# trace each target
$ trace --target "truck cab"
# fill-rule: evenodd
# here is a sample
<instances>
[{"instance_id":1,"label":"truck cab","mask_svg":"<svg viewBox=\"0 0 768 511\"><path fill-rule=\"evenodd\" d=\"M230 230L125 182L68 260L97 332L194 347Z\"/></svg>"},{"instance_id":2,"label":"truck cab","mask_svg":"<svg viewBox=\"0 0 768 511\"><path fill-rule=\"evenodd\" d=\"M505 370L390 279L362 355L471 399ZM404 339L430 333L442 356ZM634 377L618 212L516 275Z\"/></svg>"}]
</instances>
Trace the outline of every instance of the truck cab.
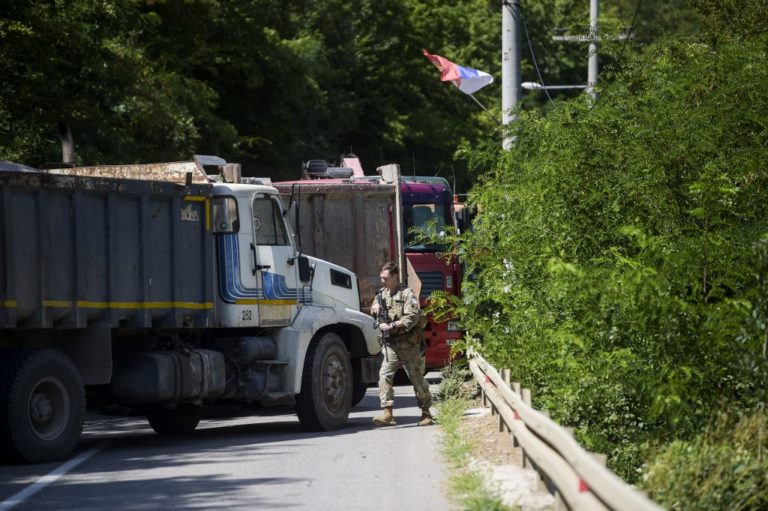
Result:
<instances>
[{"instance_id":1,"label":"truck cab","mask_svg":"<svg viewBox=\"0 0 768 511\"><path fill-rule=\"evenodd\" d=\"M462 276L461 267L454 255L448 263L440 254L446 251L446 245L438 243L425 243L418 241L415 232L419 231L439 238L448 234L447 229L455 227L452 207L453 199L450 186L445 178L426 176L403 176L400 187L402 198L405 238L404 246L405 256L414 270L420 283L419 296L422 307L426 306L430 294L436 290L459 296ZM444 322L429 321L425 329L425 337L427 345L426 358L426 368L441 368L451 360L451 346L463 335L457 320L449 320Z\"/></svg>"},{"instance_id":2,"label":"truck cab","mask_svg":"<svg viewBox=\"0 0 768 511\"><path fill-rule=\"evenodd\" d=\"M355 275L342 267L299 254L294 244L294 236L286 219L282 201L273 187L262 184L215 184L212 201L212 226L215 238L218 261L218 296L216 300L216 319L218 327L285 327L292 324L301 306L309 304L330 307L345 307L358 303L359 295Z\"/></svg>"},{"instance_id":3,"label":"truck cab","mask_svg":"<svg viewBox=\"0 0 768 511\"><path fill-rule=\"evenodd\" d=\"M357 275L344 267L300 252L282 200L268 178L236 178L240 183L218 182L214 184L211 202L212 229L214 234L217 270L215 309L215 327L219 329L234 328L265 332L274 342L276 349L275 360L285 360L286 364L262 362L263 367L269 366L266 394L271 398L300 395L306 364L305 356L316 333L317 325L334 325L329 331L335 331L343 339L351 357L352 385L351 405L356 404L363 396L365 387L376 380L375 356L380 350L373 327L372 318L360 312L360 296ZM290 387L281 393L280 381L288 381Z\"/></svg>"},{"instance_id":4,"label":"truck cab","mask_svg":"<svg viewBox=\"0 0 768 511\"><path fill-rule=\"evenodd\" d=\"M419 294L421 307L425 307L431 293L438 290L455 295L459 295L462 276L460 266L455 258L447 262L440 256L446 247L441 244L423 244L414 230L439 235L454 227L451 189L446 180L438 177L401 176L398 164L377 168L378 175L365 175L358 158L349 156L342 158L342 167L333 167L323 160L310 160L303 166L303 180L272 183L285 198L292 197L297 208L297 219L292 221L300 235L301 243L307 252L353 269L361 280L361 310L368 310L380 285L379 268L387 261L395 261L405 270L400 273L406 284ZM438 322L428 315L425 330L427 369L443 368L451 359L452 344L463 335L457 321Z\"/></svg>"}]
</instances>

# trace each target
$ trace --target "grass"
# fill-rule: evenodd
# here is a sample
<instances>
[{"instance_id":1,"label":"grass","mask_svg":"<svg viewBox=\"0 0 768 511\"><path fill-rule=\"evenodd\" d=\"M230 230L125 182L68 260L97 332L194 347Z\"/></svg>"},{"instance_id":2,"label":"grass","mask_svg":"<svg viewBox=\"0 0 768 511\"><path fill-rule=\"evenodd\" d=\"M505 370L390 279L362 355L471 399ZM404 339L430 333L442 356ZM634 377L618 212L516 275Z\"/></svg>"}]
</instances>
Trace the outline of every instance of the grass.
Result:
<instances>
[{"instance_id":1,"label":"grass","mask_svg":"<svg viewBox=\"0 0 768 511\"><path fill-rule=\"evenodd\" d=\"M444 374L440 392L440 400L437 405L439 423L444 433L443 439L442 452L445 458L451 467L451 474L449 478L449 489L453 500L459 503L464 511L505 511L509 509L493 491L486 487L483 477L477 472L470 471L468 467L473 447L473 443L465 434L462 426L464 414L470 403L469 398L459 390L466 387L461 385L462 373L450 367Z\"/></svg>"}]
</instances>

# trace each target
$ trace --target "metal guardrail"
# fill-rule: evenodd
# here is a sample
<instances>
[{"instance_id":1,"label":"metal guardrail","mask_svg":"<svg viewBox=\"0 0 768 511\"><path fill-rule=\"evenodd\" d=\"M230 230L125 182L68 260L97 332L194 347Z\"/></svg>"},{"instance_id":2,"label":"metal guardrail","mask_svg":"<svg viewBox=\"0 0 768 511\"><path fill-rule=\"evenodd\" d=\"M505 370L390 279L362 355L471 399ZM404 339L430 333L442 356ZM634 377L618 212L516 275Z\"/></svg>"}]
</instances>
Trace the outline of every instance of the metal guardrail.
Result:
<instances>
[{"instance_id":1,"label":"metal guardrail","mask_svg":"<svg viewBox=\"0 0 768 511\"><path fill-rule=\"evenodd\" d=\"M529 459L545 480L551 483L559 506L574 510L661 511L660 507L639 491L633 488L608 469L597 455L588 452L575 440L570 432L553 421L544 413L537 411L531 406L530 391L515 383L510 384L508 371L504 371L506 378L502 378L498 371L477 353L470 351L468 357L470 368L482 390L484 399L490 400L494 412L499 414L504 426L512 434L515 445L522 448L524 460Z\"/></svg>"}]
</instances>

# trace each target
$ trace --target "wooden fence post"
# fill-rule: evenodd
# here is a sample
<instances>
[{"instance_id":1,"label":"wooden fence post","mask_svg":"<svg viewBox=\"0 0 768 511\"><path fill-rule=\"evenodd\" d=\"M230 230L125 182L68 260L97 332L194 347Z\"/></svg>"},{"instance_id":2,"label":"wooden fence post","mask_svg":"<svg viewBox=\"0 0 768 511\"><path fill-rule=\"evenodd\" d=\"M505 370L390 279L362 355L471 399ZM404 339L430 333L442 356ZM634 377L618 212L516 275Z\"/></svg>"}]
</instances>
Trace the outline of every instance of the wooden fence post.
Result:
<instances>
[{"instance_id":1,"label":"wooden fence post","mask_svg":"<svg viewBox=\"0 0 768 511\"><path fill-rule=\"evenodd\" d=\"M510 386L511 369L507 368L501 370L501 374L503 381L507 388L511 387ZM505 428L506 431L511 433L511 429L509 425L505 424L500 414L499 432L504 432Z\"/></svg>"},{"instance_id":2,"label":"wooden fence post","mask_svg":"<svg viewBox=\"0 0 768 511\"><path fill-rule=\"evenodd\" d=\"M523 402L527 404L528 406L532 406L532 397L530 389L524 388L521 393L522 398Z\"/></svg>"},{"instance_id":3,"label":"wooden fence post","mask_svg":"<svg viewBox=\"0 0 768 511\"><path fill-rule=\"evenodd\" d=\"M512 382L511 385L513 392L519 395L521 394L521 384L518 382ZM518 447L520 446L518 441L516 437L515 438L513 434L513 445L514 447Z\"/></svg>"},{"instance_id":4,"label":"wooden fence post","mask_svg":"<svg viewBox=\"0 0 768 511\"><path fill-rule=\"evenodd\" d=\"M531 406L531 401L532 401L530 389L522 388L520 393L522 398L523 402L529 406ZM524 448L523 450L522 463L524 468L531 466L531 462L526 455Z\"/></svg>"}]
</instances>

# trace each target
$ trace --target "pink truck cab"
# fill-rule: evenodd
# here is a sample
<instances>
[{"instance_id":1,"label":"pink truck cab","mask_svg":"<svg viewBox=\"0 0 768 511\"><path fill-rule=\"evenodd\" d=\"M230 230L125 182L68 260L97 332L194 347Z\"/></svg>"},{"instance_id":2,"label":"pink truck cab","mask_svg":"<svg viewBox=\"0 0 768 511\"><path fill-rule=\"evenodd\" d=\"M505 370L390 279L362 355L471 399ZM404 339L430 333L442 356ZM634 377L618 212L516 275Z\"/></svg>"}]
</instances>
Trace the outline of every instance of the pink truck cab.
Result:
<instances>
[{"instance_id":1,"label":"pink truck cab","mask_svg":"<svg viewBox=\"0 0 768 511\"><path fill-rule=\"evenodd\" d=\"M446 262L442 255L446 247L442 244L423 244L413 229L440 236L446 234L449 227L455 227L452 191L446 179L437 177L401 176L397 164L378 168L379 175L365 175L356 157L345 157L342 167L333 167L321 160L312 160L304 165L303 180L272 183L286 201L294 205L295 211L289 216L297 236L297 243L303 252L353 269L359 278L360 310L368 310L380 285L379 268L390 259L399 263L403 282L419 293L421 308L426 307L431 293L437 290L456 295L460 295L462 272L458 261L454 258ZM440 369L451 360L451 345L462 336L458 321L437 322L430 315L425 329L427 369Z\"/></svg>"}]
</instances>

